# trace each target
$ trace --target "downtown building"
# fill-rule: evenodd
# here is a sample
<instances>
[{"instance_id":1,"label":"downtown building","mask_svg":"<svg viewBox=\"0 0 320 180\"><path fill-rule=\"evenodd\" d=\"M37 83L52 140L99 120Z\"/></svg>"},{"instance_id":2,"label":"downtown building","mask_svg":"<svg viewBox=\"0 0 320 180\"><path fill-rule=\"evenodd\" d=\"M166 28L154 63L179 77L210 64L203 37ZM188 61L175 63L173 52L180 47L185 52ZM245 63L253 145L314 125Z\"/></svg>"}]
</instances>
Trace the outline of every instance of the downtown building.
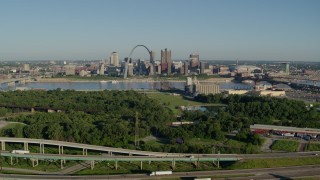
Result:
<instances>
[{"instance_id":1,"label":"downtown building","mask_svg":"<svg viewBox=\"0 0 320 180\"><path fill-rule=\"evenodd\" d=\"M119 56L117 52L112 52L110 56L108 65L111 66L120 67L119 58Z\"/></svg>"},{"instance_id":2,"label":"downtown building","mask_svg":"<svg viewBox=\"0 0 320 180\"><path fill-rule=\"evenodd\" d=\"M172 65L171 54L171 50L167 50L167 48L163 50L161 50L161 74L165 74L170 75L171 73Z\"/></svg>"}]
</instances>

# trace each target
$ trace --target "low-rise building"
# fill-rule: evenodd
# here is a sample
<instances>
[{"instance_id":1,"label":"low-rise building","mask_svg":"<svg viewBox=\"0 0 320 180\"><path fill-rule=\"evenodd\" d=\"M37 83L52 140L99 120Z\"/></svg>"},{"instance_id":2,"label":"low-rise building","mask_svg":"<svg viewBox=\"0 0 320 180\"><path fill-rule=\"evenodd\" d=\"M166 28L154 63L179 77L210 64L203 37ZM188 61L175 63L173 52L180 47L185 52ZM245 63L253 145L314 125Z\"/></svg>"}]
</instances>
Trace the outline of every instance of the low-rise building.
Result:
<instances>
[{"instance_id":1,"label":"low-rise building","mask_svg":"<svg viewBox=\"0 0 320 180\"><path fill-rule=\"evenodd\" d=\"M250 91L246 90L226 90L225 92L227 93L225 94L238 95L246 94Z\"/></svg>"},{"instance_id":2,"label":"low-rise building","mask_svg":"<svg viewBox=\"0 0 320 180\"><path fill-rule=\"evenodd\" d=\"M274 97L285 96L285 91L278 91L266 90L263 90L259 91L252 91L255 93L260 96L270 96Z\"/></svg>"}]
</instances>

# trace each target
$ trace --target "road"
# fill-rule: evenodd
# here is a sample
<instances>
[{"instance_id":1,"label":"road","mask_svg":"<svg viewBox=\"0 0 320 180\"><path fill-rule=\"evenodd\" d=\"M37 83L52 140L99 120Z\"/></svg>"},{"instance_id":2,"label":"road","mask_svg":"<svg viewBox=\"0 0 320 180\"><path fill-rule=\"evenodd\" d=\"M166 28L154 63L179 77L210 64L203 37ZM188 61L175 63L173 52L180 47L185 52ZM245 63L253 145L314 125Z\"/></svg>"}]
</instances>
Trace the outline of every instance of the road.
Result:
<instances>
[{"instance_id":1,"label":"road","mask_svg":"<svg viewBox=\"0 0 320 180\"><path fill-rule=\"evenodd\" d=\"M160 161L163 162L167 161L168 162L176 162L180 161L187 162L194 162L198 161L201 162L224 161L235 161L240 160L239 158L231 156L224 155L222 156L217 155L213 156L193 156L189 157L181 156L170 156L166 157L166 156L161 157L147 156L113 156L91 155L85 155L87 156L82 155L50 154L39 154L33 153L19 154L1 151L1 156L4 157L9 157L16 158L14 157L22 158L26 158L44 160L62 160L85 161L107 161L122 162L126 161L129 162L133 161L144 162L150 162L148 161L156 162Z\"/></svg>"},{"instance_id":2,"label":"road","mask_svg":"<svg viewBox=\"0 0 320 180\"><path fill-rule=\"evenodd\" d=\"M157 156L178 156L180 155L183 156L188 154L171 153L155 152L147 151L143 151L127 149L116 148L100 146L84 144L69 142L50 140L38 139L20 138L0 137L0 141L3 142L27 143L34 144L52 145L59 146L69 147L83 149L99 151L106 152L110 152L124 154L136 155Z\"/></svg>"},{"instance_id":3,"label":"road","mask_svg":"<svg viewBox=\"0 0 320 180\"><path fill-rule=\"evenodd\" d=\"M172 175L162 176L160 177L173 178L183 177L185 178L190 177L188 178L195 177L220 177L227 176L231 177L226 179L242 179L246 180L251 179L257 180L268 179L291 179L297 177L311 176L315 176L320 177L320 165L310 165L308 166L281 167L275 168L252 169L232 170L223 170L209 171L181 172L173 173ZM99 175L81 176L59 175L26 175L4 174L0 174L0 177L4 178L21 179L159 179L159 177L151 177L146 174L138 174L116 175Z\"/></svg>"}]
</instances>

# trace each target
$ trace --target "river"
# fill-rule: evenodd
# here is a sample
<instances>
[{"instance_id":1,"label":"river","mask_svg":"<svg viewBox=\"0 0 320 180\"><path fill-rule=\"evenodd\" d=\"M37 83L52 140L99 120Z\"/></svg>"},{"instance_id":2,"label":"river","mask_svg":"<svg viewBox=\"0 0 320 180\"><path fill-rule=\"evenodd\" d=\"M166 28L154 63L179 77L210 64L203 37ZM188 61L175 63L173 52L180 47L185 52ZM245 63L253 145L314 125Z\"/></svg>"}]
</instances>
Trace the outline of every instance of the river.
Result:
<instances>
[{"instance_id":1,"label":"river","mask_svg":"<svg viewBox=\"0 0 320 180\"><path fill-rule=\"evenodd\" d=\"M132 82L121 81L113 83L107 82L29 82L25 84L16 84L15 86L9 87L5 84L1 84L0 88L3 90L15 90L19 89L23 90L36 89L41 89L52 90L60 88L60 89L79 90L136 90L155 90L163 88L168 87L184 90L185 82L167 82L163 83L159 82ZM247 84L230 82L228 83L220 84L220 90L231 89L245 89L247 90L252 89L253 85Z\"/></svg>"}]
</instances>

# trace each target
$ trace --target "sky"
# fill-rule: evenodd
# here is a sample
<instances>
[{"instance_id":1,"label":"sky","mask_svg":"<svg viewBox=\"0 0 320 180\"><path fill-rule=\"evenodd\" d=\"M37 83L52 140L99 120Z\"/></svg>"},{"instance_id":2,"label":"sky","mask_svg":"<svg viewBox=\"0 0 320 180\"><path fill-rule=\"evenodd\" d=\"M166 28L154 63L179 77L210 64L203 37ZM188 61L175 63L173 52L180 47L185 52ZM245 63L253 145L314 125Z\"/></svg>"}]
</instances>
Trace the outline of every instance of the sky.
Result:
<instances>
[{"instance_id":1,"label":"sky","mask_svg":"<svg viewBox=\"0 0 320 180\"><path fill-rule=\"evenodd\" d=\"M151 50L156 51L156 59L160 59L160 50L166 48L172 50L172 59L188 59L191 53L198 53L203 60L269 60L292 61L320 61L320 0L0 0L0 60L4 61L13 60L96 60L109 58L110 54L114 51L118 52L121 59L128 56L133 47L139 44L145 45ZM148 52L140 46L134 52L132 57L149 59Z\"/></svg>"}]
</instances>

